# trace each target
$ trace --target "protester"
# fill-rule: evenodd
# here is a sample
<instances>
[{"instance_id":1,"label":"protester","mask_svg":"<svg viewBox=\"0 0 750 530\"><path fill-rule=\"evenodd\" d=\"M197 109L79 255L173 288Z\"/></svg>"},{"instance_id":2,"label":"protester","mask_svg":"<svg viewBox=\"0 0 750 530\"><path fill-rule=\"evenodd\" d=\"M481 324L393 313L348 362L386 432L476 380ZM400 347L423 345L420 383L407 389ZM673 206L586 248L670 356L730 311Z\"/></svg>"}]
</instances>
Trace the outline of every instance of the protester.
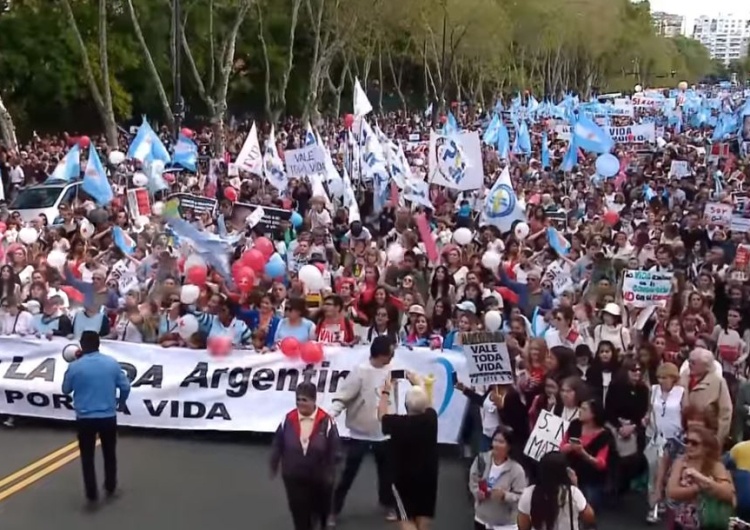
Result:
<instances>
[{"instance_id":1,"label":"protester","mask_svg":"<svg viewBox=\"0 0 750 530\"><path fill-rule=\"evenodd\" d=\"M397 517L396 506L392 489L392 481L387 456L388 449L387 438L378 419L379 402L371 396L382 396L382 390L386 380L391 376L390 363L394 354L394 344L388 336L375 337L370 347L370 356L369 361L354 367L333 400L332 407L332 415L336 417L346 410L346 418L345 423L351 438L347 451L344 468L335 490L333 500L333 512L329 524L333 524L343 508L346 497L354 481L364 458L369 450L373 452L377 468L377 487L379 504L386 512L386 519L394 521ZM389 395L389 412L394 413L395 396Z\"/></svg>"},{"instance_id":2,"label":"protester","mask_svg":"<svg viewBox=\"0 0 750 530\"><path fill-rule=\"evenodd\" d=\"M130 393L130 384L120 366L115 359L99 352L100 344L99 335L93 331L83 331L80 340L80 358L70 364L65 374L62 386L63 393L72 394L76 417L76 425L86 498L91 507L99 498L95 464L95 451L97 438L100 440L104 459L104 489L108 497L115 496L118 487L116 450L117 430L117 411L124 407Z\"/></svg>"},{"instance_id":3,"label":"protester","mask_svg":"<svg viewBox=\"0 0 750 530\"><path fill-rule=\"evenodd\" d=\"M334 420L316 404L317 392L315 385L308 382L301 382L295 390L297 404L296 408L288 413L277 429L273 442L270 462L272 476L276 475L281 467L281 473L295 530L314 530L324 528L327 523L330 509L337 462L340 450L340 441Z\"/></svg>"},{"instance_id":4,"label":"protester","mask_svg":"<svg viewBox=\"0 0 750 530\"><path fill-rule=\"evenodd\" d=\"M412 385L406 392L405 399L406 415L393 414L389 413L391 394L400 381L387 378L381 391L377 413L382 425L383 434L389 436L388 444L393 496L396 504L401 528L405 530L427 530L435 516L438 482L438 417L430 402L430 398L423 386L424 384L416 374L406 372L407 381Z\"/></svg>"},{"instance_id":5,"label":"protester","mask_svg":"<svg viewBox=\"0 0 750 530\"><path fill-rule=\"evenodd\" d=\"M479 454L474 460L470 469L469 489L474 497L474 526L476 530L486 530L498 527L514 527L518 516L518 502L527 484L524 468L518 461L520 453L514 454L513 433L510 429L498 427L493 434L490 450Z\"/></svg>"}]
</instances>

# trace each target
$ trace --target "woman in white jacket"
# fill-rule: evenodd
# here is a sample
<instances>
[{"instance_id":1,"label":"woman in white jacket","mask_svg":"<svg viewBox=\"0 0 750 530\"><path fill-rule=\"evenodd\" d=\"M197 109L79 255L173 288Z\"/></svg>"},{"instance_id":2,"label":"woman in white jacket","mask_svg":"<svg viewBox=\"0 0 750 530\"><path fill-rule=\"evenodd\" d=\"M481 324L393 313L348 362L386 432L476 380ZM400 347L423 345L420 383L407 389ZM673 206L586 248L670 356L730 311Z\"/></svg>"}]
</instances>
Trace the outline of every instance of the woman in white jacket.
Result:
<instances>
[{"instance_id":1,"label":"woman in white jacket","mask_svg":"<svg viewBox=\"0 0 750 530\"><path fill-rule=\"evenodd\" d=\"M592 351L596 351L600 342L605 341L611 342L618 351L622 354L626 353L632 344L629 329L622 324L622 310L620 306L614 303L607 303L602 311L602 324L597 325L594 329L591 347Z\"/></svg>"},{"instance_id":2,"label":"woman in white jacket","mask_svg":"<svg viewBox=\"0 0 750 530\"><path fill-rule=\"evenodd\" d=\"M1 301L2 313L0 320L0 334L5 335L15 335L24 336L34 334L33 318L32 314L23 308L14 297L7 297Z\"/></svg>"}]
</instances>

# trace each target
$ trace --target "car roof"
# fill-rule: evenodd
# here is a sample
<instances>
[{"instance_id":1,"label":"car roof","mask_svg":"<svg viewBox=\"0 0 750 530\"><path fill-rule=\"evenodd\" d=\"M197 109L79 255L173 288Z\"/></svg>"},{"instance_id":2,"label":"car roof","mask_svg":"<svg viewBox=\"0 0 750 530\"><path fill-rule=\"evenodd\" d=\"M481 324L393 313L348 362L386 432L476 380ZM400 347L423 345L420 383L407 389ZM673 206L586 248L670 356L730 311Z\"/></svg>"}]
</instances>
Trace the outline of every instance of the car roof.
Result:
<instances>
[{"instance_id":1,"label":"car roof","mask_svg":"<svg viewBox=\"0 0 750 530\"><path fill-rule=\"evenodd\" d=\"M68 186L78 186L82 183L79 181L74 182L70 182L63 180L48 180L43 183L32 186L25 189L33 189L56 188Z\"/></svg>"}]
</instances>

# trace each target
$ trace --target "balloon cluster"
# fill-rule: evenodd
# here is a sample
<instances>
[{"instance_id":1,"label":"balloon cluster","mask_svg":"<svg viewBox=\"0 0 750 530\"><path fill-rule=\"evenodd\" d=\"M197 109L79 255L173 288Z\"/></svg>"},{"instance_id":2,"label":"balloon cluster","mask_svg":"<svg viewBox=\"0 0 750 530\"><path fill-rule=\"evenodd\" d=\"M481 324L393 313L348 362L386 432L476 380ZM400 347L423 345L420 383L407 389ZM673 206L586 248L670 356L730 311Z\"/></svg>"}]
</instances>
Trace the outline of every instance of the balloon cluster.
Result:
<instances>
[{"instance_id":1,"label":"balloon cluster","mask_svg":"<svg viewBox=\"0 0 750 530\"><path fill-rule=\"evenodd\" d=\"M302 343L297 339L293 337L286 337L280 341L279 346L282 353L288 358L293 359L299 358L304 362L310 364L315 364L321 362L324 357L324 353L322 345L318 342L310 341Z\"/></svg>"}]
</instances>

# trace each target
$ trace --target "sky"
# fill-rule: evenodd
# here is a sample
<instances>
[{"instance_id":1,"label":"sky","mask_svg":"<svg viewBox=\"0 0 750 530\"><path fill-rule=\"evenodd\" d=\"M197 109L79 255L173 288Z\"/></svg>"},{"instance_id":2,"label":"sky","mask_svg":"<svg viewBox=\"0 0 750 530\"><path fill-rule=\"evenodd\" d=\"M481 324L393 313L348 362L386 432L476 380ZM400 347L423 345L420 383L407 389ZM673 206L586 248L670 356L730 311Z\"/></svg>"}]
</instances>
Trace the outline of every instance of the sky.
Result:
<instances>
[{"instance_id":1,"label":"sky","mask_svg":"<svg viewBox=\"0 0 750 530\"><path fill-rule=\"evenodd\" d=\"M686 25L688 29L688 33L692 32L692 23L694 19L703 15L710 16L726 15L731 14L750 19L750 0L712 0L708 2L705 0L650 0L652 10L682 15L686 18Z\"/></svg>"}]
</instances>

